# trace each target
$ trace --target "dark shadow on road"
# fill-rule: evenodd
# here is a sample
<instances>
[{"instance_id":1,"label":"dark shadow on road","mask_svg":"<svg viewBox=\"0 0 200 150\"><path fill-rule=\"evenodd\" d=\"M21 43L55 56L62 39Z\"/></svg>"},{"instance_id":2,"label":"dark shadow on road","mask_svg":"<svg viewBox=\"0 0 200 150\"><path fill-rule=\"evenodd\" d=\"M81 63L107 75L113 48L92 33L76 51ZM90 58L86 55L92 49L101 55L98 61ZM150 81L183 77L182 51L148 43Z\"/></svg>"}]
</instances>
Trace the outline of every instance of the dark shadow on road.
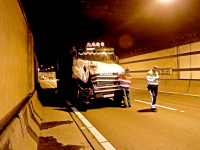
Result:
<instances>
[{"instance_id":1,"label":"dark shadow on road","mask_svg":"<svg viewBox=\"0 0 200 150\"><path fill-rule=\"evenodd\" d=\"M43 136L39 137L39 143L38 150L77 150L84 149L86 148L82 145L63 145L63 144L58 142L56 138L51 136L45 137L41 137Z\"/></svg>"},{"instance_id":2,"label":"dark shadow on road","mask_svg":"<svg viewBox=\"0 0 200 150\"><path fill-rule=\"evenodd\" d=\"M42 130L52 128L60 125L67 124L71 124L74 122L72 121L69 120L65 121L60 121L46 122L42 123L40 129Z\"/></svg>"},{"instance_id":3,"label":"dark shadow on road","mask_svg":"<svg viewBox=\"0 0 200 150\"><path fill-rule=\"evenodd\" d=\"M38 90L38 97L40 101L43 106L54 107L65 107L67 106L62 95L56 91L58 90L56 89L42 89Z\"/></svg>"},{"instance_id":4,"label":"dark shadow on road","mask_svg":"<svg viewBox=\"0 0 200 150\"><path fill-rule=\"evenodd\" d=\"M151 112L157 112L155 110L149 109L143 109L136 111L140 113Z\"/></svg>"},{"instance_id":5,"label":"dark shadow on road","mask_svg":"<svg viewBox=\"0 0 200 150\"><path fill-rule=\"evenodd\" d=\"M42 105L42 106L55 107L69 108L70 107L66 104L65 99L67 99L72 105L72 107L76 107L79 111L86 111L89 109L98 109L108 107L121 107L121 103L119 101L115 101L111 99L107 98L100 98L92 100L90 100L90 104L89 105L85 103L84 102L82 99L78 99L74 96L72 92L60 93L62 92L57 89L42 89L38 84L38 97ZM70 109L69 109L65 111L70 111ZM62 110L60 111L64 111L66 110Z\"/></svg>"},{"instance_id":6,"label":"dark shadow on road","mask_svg":"<svg viewBox=\"0 0 200 150\"><path fill-rule=\"evenodd\" d=\"M82 101L78 101L70 100L69 98L70 103L71 101L72 107L76 107L79 111L86 111L90 109L98 109L108 107L121 107L120 103L107 98L108 99L101 98L103 99L95 99L90 101L90 104L86 104Z\"/></svg>"}]
</instances>

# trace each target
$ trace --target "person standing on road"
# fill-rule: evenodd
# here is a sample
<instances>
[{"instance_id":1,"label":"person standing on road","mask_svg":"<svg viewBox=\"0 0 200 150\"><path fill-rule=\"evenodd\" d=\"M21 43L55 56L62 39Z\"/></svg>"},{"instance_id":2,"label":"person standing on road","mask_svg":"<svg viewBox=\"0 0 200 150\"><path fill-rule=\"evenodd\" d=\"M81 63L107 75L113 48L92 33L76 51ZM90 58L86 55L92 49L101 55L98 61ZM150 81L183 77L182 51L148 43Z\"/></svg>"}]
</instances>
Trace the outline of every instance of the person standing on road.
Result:
<instances>
[{"instance_id":1,"label":"person standing on road","mask_svg":"<svg viewBox=\"0 0 200 150\"><path fill-rule=\"evenodd\" d=\"M131 78L132 78L130 74L129 73L129 69L128 67L125 71L125 73L121 74L120 75L120 84L122 91L123 99L124 103L124 107L127 108L128 106L131 107L131 101L130 97L129 90L131 83Z\"/></svg>"},{"instance_id":2,"label":"person standing on road","mask_svg":"<svg viewBox=\"0 0 200 150\"><path fill-rule=\"evenodd\" d=\"M158 66L155 65L152 70L148 71L146 78L147 76L147 80L148 84L147 87L150 92L152 101L151 102L151 109L153 110L157 110L156 107L156 100L158 91L158 87L160 80L160 78L157 71L158 71Z\"/></svg>"}]
</instances>

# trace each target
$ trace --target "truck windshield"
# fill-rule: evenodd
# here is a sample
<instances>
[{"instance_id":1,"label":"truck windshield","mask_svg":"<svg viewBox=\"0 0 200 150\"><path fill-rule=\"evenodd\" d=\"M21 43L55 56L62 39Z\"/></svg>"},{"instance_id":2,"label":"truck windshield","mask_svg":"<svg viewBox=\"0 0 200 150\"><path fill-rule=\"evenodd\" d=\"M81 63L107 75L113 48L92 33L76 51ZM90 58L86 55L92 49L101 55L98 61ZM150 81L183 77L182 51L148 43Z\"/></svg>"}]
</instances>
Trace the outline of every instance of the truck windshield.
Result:
<instances>
[{"instance_id":1,"label":"truck windshield","mask_svg":"<svg viewBox=\"0 0 200 150\"><path fill-rule=\"evenodd\" d=\"M107 52L103 52L101 53L79 53L78 58L79 56L79 59L87 60L96 61L107 61L105 62L110 61L114 62L114 57L115 59L114 54L112 51L111 53Z\"/></svg>"}]
</instances>

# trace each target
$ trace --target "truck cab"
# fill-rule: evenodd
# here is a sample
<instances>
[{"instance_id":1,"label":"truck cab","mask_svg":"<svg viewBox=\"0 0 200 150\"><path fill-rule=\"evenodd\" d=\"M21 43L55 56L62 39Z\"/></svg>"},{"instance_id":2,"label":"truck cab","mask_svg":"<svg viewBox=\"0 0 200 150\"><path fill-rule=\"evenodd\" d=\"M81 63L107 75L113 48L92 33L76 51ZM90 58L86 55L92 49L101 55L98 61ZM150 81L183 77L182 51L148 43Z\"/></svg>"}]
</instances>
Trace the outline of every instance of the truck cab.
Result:
<instances>
[{"instance_id":1,"label":"truck cab","mask_svg":"<svg viewBox=\"0 0 200 150\"><path fill-rule=\"evenodd\" d=\"M122 67L117 64L118 60L118 58L114 53L114 48L98 47L94 48L86 48L86 50L81 52L78 52L76 57L75 59L74 57L72 70L73 74L72 76L75 81L77 85L77 98L79 98L86 102L86 103L90 102L90 100L98 98L111 98L115 99L119 98L120 94L118 93L121 91L119 77L119 73L123 72L124 70Z\"/></svg>"}]
</instances>

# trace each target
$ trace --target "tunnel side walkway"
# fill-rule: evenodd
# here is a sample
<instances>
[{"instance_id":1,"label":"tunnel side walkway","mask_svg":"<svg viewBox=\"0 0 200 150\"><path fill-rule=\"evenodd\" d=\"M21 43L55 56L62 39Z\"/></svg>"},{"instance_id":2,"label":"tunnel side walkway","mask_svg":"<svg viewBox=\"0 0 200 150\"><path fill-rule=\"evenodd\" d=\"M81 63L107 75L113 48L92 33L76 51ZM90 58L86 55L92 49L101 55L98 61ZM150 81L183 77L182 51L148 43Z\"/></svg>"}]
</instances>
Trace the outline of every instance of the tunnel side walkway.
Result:
<instances>
[{"instance_id":1,"label":"tunnel side walkway","mask_svg":"<svg viewBox=\"0 0 200 150\"><path fill-rule=\"evenodd\" d=\"M89 150L92 149L91 147L79 129L76 125L69 113L67 112L66 108L58 107L43 107L43 119L41 124L40 131L39 141L38 150L46 150L50 149L55 150L69 149L74 150L85 149Z\"/></svg>"},{"instance_id":2,"label":"tunnel side walkway","mask_svg":"<svg viewBox=\"0 0 200 150\"><path fill-rule=\"evenodd\" d=\"M36 90L33 95L28 102L20 111L18 115L8 126L2 133L0 136L0 149L19 150L79 150L87 150L96 149L92 145L88 139L84 134L71 114L72 113L68 107L64 100L63 100L56 94L48 90L46 92L44 89L43 94L39 94Z\"/></svg>"}]
</instances>

